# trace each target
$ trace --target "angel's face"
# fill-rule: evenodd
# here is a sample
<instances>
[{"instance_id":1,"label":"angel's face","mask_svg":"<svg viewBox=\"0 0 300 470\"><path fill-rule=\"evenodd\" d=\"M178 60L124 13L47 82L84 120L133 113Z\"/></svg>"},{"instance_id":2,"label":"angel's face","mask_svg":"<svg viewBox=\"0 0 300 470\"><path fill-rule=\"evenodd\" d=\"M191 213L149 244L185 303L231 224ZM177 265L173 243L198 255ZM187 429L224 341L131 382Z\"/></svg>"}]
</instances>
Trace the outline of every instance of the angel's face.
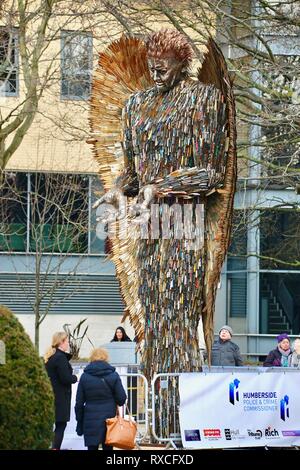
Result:
<instances>
[{"instance_id":1,"label":"angel's face","mask_svg":"<svg viewBox=\"0 0 300 470\"><path fill-rule=\"evenodd\" d=\"M182 62L174 58L148 58L148 65L151 77L155 83L156 86L159 91L166 91L170 89L178 83L184 76L184 72Z\"/></svg>"}]
</instances>

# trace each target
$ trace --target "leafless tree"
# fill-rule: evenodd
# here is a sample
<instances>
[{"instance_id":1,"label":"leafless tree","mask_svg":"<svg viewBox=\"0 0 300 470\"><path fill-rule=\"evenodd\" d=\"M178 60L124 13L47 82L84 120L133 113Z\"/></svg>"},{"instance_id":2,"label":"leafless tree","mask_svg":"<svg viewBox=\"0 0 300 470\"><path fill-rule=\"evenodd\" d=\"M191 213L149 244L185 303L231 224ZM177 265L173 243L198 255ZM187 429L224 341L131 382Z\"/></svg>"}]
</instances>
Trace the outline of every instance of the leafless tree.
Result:
<instances>
[{"instance_id":1,"label":"leafless tree","mask_svg":"<svg viewBox=\"0 0 300 470\"><path fill-rule=\"evenodd\" d=\"M64 175L36 173L31 175L31 187L29 195L26 188L18 180L18 174L5 173L5 180L0 193L1 220L0 227L0 238L1 250L10 255L10 259L15 268L17 285L30 305L35 317L35 346L39 347L39 334L40 326L51 309L58 306L69 298L83 289L76 276L84 255L87 251L88 211L88 179L75 175ZM34 274L34 283L19 273L18 266L14 265L16 251L26 252L31 255L31 270ZM67 258L76 253L76 260L71 267L66 267ZM65 289L68 285L72 285L72 289Z\"/></svg>"}]
</instances>

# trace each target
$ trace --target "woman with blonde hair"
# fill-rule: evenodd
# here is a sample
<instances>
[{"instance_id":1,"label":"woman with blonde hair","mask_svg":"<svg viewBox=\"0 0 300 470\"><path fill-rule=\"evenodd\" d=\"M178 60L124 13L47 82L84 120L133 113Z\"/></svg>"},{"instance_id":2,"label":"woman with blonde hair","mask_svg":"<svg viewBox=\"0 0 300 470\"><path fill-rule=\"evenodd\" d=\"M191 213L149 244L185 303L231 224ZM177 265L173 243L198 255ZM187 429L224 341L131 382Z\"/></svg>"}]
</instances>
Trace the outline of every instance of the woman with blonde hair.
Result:
<instances>
[{"instance_id":1,"label":"woman with blonde hair","mask_svg":"<svg viewBox=\"0 0 300 470\"><path fill-rule=\"evenodd\" d=\"M46 353L44 357L45 364L48 375L51 381L55 399L55 424L54 437L52 449L60 450L63 439L64 433L67 423L70 419L71 395L71 385L77 382L77 376L72 374L73 370L69 362L72 356L69 352L69 340L68 335L64 332L56 332L53 336L51 346Z\"/></svg>"},{"instance_id":2,"label":"woman with blonde hair","mask_svg":"<svg viewBox=\"0 0 300 470\"><path fill-rule=\"evenodd\" d=\"M101 442L103 450L112 450L112 447L105 444L106 430L106 419L115 417L117 405L122 406L125 402L127 397L119 376L115 369L108 362L108 354L106 350L101 348L97 348L92 351L90 358L90 362L81 376L78 386L76 399L75 410L77 425L76 431L79 436L84 435L85 446L90 450L97 450Z\"/></svg>"}]
</instances>

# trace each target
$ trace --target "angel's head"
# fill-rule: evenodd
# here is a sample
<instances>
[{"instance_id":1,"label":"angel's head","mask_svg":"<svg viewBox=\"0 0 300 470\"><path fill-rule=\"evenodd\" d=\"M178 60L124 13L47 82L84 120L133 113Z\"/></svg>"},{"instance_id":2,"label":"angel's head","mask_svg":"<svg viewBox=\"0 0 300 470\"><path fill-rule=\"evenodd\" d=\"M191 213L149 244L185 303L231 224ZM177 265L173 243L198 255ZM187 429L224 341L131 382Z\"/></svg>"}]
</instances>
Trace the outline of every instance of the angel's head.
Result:
<instances>
[{"instance_id":1,"label":"angel's head","mask_svg":"<svg viewBox=\"0 0 300 470\"><path fill-rule=\"evenodd\" d=\"M187 76L188 70L192 60L193 52L192 48L185 36L176 30L164 29L151 35L150 35L146 43L148 63L150 74L155 83L159 91L166 91L170 89L180 81Z\"/></svg>"}]
</instances>

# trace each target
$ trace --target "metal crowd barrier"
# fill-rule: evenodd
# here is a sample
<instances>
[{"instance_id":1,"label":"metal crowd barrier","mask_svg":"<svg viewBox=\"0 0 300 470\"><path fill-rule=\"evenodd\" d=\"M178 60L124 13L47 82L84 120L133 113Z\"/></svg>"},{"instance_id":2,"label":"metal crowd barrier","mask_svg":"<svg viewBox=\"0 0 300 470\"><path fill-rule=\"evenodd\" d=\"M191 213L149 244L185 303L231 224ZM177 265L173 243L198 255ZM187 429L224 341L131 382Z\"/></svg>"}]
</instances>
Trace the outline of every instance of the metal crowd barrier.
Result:
<instances>
[{"instance_id":1,"label":"metal crowd barrier","mask_svg":"<svg viewBox=\"0 0 300 470\"><path fill-rule=\"evenodd\" d=\"M149 420L148 416L149 412L148 407L149 401L148 397L149 397L148 383L147 380L143 374L139 373L127 372L129 373L121 373L119 374L121 378L127 378L127 398L128 396L127 404L130 411L137 424L137 435L136 440L138 444L145 440L149 437ZM124 410L125 415L127 410Z\"/></svg>"}]
</instances>

